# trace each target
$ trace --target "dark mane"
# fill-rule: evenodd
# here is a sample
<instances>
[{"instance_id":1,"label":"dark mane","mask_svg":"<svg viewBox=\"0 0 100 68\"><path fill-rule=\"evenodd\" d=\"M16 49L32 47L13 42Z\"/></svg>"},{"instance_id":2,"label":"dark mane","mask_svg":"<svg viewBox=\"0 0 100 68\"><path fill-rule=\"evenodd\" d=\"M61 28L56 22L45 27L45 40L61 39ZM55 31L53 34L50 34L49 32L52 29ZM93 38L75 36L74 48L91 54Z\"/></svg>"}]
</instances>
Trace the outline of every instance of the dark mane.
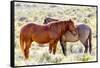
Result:
<instances>
[{"instance_id":1,"label":"dark mane","mask_svg":"<svg viewBox=\"0 0 100 68\"><path fill-rule=\"evenodd\" d=\"M62 24L66 24L67 21L53 21L49 23L48 24L53 26Z\"/></svg>"},{"instance_id":2,"label":"dark mane","mask_svg":"<svg viewBox=\"0 0 100 68\"><path fill-rule=\"evenodd\" d=\"M65 25L67 25L67 21L53 21L53 22L48 23L49 24L49 28L56 32L59 29L60 32L64 32L66 29L65 29L66 26ZM60 28L60 29L59 28Z\"/></svg>"}]
</instances>

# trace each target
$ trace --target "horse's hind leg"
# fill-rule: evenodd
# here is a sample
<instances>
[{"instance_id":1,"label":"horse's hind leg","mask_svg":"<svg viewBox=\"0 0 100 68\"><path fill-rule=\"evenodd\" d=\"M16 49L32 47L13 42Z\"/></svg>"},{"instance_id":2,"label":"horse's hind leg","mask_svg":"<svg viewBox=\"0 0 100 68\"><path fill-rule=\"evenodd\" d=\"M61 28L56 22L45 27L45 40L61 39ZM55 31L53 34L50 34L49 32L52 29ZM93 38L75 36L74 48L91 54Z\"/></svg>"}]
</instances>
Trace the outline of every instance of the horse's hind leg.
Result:
<instances>
[{"instance_id":1,"label":"horse's hind leg","mask_svg":"<svg viewBox=\"0 0 100 68\"><path fill-rule=\"evenodd\" d=\"M26 44L26 46L24 50L25 59L28 59L29 57L29 49L31 46L31 41L27 41Z\"/></svg>"},{"instance_id":2,"label":"horse's hind leg","mask_svg":"<svg viewBox=\"0 0 100 68\"><path fill-rule=\"evenodd\" d=\"M90 40L89 43L89 49L90 55L92 50L91 42Z\"/></svg>"},{"instance_id":3,"label":"horse's hind leg","mask_svg":"<svg viewBox=\"0 0 100 68\"><path fill-rule=\"evenodd\" d=\"M24 40L20 39L20 45L22 52L23 56L24 54L24 46L25 48Z\"/></svg>"},{"instance_id":4,"label":"horse's hind leg","mask_svg":"<svg viewBox=\"0 0 100 68\"><path fill-rule=\"evenodd\" d=\"M88 51L88 38L84 44L83 42L85 49L84 53L87 53Z\"/></svg>"}]
</instances>

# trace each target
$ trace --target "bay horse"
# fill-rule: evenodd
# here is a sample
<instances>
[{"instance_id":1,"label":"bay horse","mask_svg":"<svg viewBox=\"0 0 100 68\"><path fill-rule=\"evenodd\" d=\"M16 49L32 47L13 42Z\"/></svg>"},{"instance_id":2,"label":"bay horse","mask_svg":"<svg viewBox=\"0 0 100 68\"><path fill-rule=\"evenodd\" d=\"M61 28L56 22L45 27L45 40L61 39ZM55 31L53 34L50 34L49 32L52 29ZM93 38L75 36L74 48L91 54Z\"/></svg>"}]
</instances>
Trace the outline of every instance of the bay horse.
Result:
<instances>
[{"instance_id":1,"label":"bay horse","mask_svg":"<svg viewBox=\"0 0 100 68\"><path fill-rule=\"evenodd\" d=\"M29 50L31 47L31 43L34 41L40 44L50 43L49 44L49 51L51 54L52 50L54 55L56 51L56 48L58 40L60 40L61 36L67 31L69 31L74 34L76 34L75 29L74 22L72 20L68 20L66 21L59 21L51 22L47 24L40 25L32 23L27 24L22 27L20 33L20 43L21 49L23 52L25 59L28 59L29 57Z\"/></svg>"},{"instance_id":2,"label":"bay horse","mask_svg":"<svg viewBox=\"0 0 100 68\"><path fill-rule=\"evenodd\" d=\"M68 31L66 31L66 33L60 38L60 42L62 49L64 55L66 56L66 42L75 42L80 40L80 42L84 45L85 49L84 53L87 53L88 52L88 48L89 48L89 52L91 55L92 47L91 43L92 37L92 32L91 28L87 25L83 24L77 24L76 27L77 25L76 29L77 33L78 34L74 35ZM49 18L50 17L44 19L44 24L50 23L52 21L59 21L57 19Z\"/></svg>"}]
</instances>

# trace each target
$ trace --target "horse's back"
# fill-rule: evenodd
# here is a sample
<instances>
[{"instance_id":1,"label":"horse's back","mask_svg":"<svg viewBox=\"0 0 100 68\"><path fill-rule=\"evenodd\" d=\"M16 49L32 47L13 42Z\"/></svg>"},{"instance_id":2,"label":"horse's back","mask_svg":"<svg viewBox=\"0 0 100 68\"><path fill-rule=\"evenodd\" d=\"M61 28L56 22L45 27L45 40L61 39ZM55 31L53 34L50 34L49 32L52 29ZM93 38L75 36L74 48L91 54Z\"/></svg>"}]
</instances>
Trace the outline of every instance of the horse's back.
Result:
<instances>
[{"instance_id":1,"label":"horse's back","mask_svg":"<svg viewBox=\"0 0 100 68\"><path fill-rule=\"evenodd\" d=\"M77 24L77 29L79 29L90 30L90 27L88 25L84 24Z\"/></svg>"},{"instance_id":2,"label":"horse's back","mask_svg":"<svg viewBox=\"0 0 100 68\"><path fill-rule=\"evenodd\" d=\"M28 30L32 27L36 25L33 23L27 23L29 24L25 24L21 29L21 32L27 30Z\"/></svg>"}]
</instances>

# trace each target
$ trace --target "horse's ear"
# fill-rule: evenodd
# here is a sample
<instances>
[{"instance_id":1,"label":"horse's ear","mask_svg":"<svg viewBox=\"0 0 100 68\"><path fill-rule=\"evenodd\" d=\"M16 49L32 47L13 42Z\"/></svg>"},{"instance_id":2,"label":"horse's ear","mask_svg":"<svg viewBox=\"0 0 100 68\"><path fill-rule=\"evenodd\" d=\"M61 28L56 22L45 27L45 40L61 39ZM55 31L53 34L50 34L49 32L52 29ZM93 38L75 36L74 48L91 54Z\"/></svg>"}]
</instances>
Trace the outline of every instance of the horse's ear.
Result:
<instances>
[{"instance_id":1,"label":"horse's ear","mask_svg":"<svg viewBox=\"0 0 100 68\"><path fill-rule=\"evenodd\" d=\"M72 21L72 19L69 19L69 21Z\"/></svg>"},{"instance_id":2,"label":"horse's ear","mask_svg":"<svg viewBox=\"0 0 100 68\"><path fill-rule=\"evenodd\" d=\"M72 22L72 19L69 19L68 21L69 23Z\"/></svg>"}]
</instances>

